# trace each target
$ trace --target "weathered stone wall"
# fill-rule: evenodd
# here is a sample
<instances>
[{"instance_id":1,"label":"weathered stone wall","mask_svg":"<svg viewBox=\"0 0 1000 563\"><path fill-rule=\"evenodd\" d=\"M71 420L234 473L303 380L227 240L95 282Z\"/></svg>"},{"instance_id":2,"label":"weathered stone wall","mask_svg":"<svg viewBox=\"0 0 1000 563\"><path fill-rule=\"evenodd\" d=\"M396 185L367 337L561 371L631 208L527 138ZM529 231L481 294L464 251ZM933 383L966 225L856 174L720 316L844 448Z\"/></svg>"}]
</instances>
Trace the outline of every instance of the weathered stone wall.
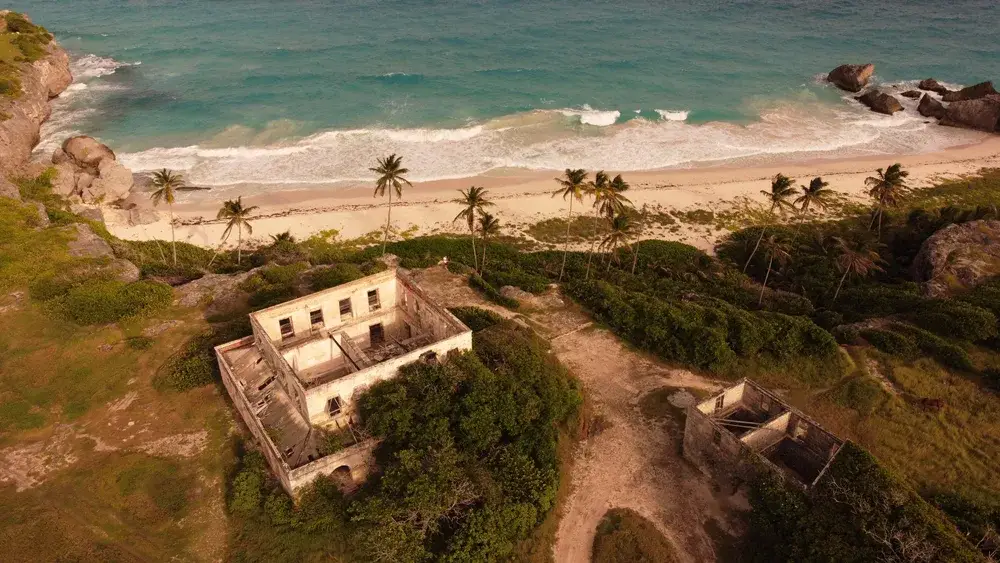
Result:
<instances>
[{"instance_id":1,"label":"weathered stone wall","mask_svg":"<svg viewBox=\"0 0 1000 563\"><path fill-rule=\"evenodd\" d=\"M289 486L287 490L294 496L304 487L321 476L334 474L340 468L347 467L353 482L359 482L365 480L374 465L373 451L378 444L374 439L352 446L291 470L288 475Z\"/></svg>"},{"instance_id":2,"label":"weathered stone wall","mask_svg":"<svg viewBox=\"0 0 1000 563\"><path fill-rule=\"evenodd\" d=\"M225 351L248 345L253 341L253 337L247 337L240 340L221 345L215 348L216 356L220 370L223 383L243 421L259 444L260 448L273 472L290 495L294 491L289 478L289 467L284 461L275 445L260 422L242 389L236 382L234 375L224 357Z\"/></svg>"},{"instance_id":3,"label":"weathered stone wall","mask_svg":"<svg viewBox=\"0 0 1000 563\"><path fill-rule=\"evenodd\" d=\"M792 412L785 412L755 430L746 434L741 439L746 445L755 451L759 452L783 438L785 433L788 428L793 416Z\"/></svg>"},{"instance_id":4,"label":"weathered stone wall","mask_svg":"<svg viewBox=\"0 0 1000 563\"><path fill-rule=\"evenodd\" d=\"M306 392L298 378L278 351L276 347L254 315L250 315L250 319L255 346L260 350L266 361L276 375L278 382L285 391L286 395L292 399L303 418L308 420L308 409L306 401Z\"/></svg>"},{"instance_id":5,"label":"weathered stone wall","mask_svg":"<svg viewBox=\"0 0 1000 563\"><path fill-rule=\"evenodd\" d=\"M404 365L418 361L422 355L432 351L442 360L450 352L455 350L462 351L472 349L472 336L470 330L457 335L414 350L406 354L381 363L364 370L350 374L325 384L309 389L307 399L308 420L313 424L325 424L331 419L326 410L327 402L334 397L340 397L344 415L353 415L356 398L368 388L375 383L395 377Z\"/></svg>"}]
</instances>

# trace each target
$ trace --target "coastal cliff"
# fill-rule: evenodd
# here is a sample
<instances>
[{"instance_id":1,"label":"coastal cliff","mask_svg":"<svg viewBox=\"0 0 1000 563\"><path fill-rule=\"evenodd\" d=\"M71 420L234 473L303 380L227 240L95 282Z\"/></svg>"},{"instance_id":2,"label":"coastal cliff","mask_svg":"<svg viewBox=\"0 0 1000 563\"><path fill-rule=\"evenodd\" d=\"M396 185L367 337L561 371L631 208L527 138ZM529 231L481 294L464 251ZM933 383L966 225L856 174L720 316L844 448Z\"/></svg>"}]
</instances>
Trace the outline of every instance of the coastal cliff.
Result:
<instances>
[{"instance_id":1,"label":"coastal cliff","mask_svg":"<svg viewBox=\"0 0 1000 563\"><path fill-rule=\"evenodd\" d=\"M48 119L51 113L50 100L66 90L72 81L67 53L42 27L32 25L26 17L7 11L0 11L0 37L11 46L10 52L0 52L0 150L0 179L5 179L18 171L28 160L33 149L39 141L39 134L42 123Z\"/></svg>"}]
</instances>

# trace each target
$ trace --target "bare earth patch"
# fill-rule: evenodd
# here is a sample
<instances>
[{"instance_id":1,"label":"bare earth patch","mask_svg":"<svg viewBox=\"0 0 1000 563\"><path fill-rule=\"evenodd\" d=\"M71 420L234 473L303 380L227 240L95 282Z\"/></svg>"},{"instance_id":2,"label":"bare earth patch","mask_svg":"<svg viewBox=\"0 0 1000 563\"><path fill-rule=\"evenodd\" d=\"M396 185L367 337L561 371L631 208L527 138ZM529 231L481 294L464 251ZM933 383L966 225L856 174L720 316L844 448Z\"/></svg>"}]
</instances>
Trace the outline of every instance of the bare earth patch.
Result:
<instances>
[{"instance_id":1,"label":"bare earth patch","mask_svg":"<svg viewBox=\"0 0 1000 563\"><path fill-rule=\"evenodd\" d=\"M204 450L208 439L208 433L205 429L201 431L185 434L180 434L166 437L140 445L134 449L154 456L175 457L193 457Z\"/></svg>"}]
</instances>

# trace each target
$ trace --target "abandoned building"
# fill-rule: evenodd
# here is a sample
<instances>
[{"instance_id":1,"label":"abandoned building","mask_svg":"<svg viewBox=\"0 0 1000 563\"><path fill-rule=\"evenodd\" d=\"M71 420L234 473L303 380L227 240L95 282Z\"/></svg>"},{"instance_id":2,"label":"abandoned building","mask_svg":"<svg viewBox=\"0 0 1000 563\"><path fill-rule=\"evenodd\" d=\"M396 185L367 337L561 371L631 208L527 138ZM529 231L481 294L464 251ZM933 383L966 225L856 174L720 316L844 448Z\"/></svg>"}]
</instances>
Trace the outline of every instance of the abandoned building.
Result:
<instances>
[{"instance_id":1,"label":"abandoned building","mask_svg":"<svg viewBox=\"0 0 1000 563\"><path fill-rule=\"evenodd\" d=\"M751 380L745 379L702 402L688 407L683 444L684 456L719 479L731 479L737 482L759 463L783 476L789 483L804 489L810 488L819 480L838 452L844 442L825 430L816 422Z\"/></svg>"},{"instance_id":2,"label":"abandoned building","mask_svg":"<svg viewBox=\"0 0 1000 563\"><path fill-rule=\"evenodd\" d=\"M268 462L285 489L294 496L299 489L321 475L335 475L347 485L363 480L369 471L375 442L357 433L356 397L373 384L396 376L402 366L418 361L442 361L449 352L468 350L472 347L471 331L449 311L429 300L425 293L403 274L392 269L249 314L253 335L215 347L224 385L242 419L258 442Z\"/></svg>"}]
</instances>

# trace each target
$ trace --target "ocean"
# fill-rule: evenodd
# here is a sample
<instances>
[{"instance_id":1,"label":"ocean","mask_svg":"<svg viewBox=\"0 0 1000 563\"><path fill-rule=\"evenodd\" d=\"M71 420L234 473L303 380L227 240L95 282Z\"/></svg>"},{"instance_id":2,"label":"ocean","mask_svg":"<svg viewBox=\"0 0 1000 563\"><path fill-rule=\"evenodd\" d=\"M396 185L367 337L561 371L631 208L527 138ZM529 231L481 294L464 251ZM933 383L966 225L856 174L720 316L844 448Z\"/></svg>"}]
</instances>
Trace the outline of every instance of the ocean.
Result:
<instances>
[{"instance_id":1,"label":"ocean","mask_svg":"<svg viewBox=\"0 0 1000 563\"><path fill-rule=\"evenodd\" d=\"M83 131L111 145L124 163L137 171L167 167L185 172L190 183L209 186L327 184L368 180L375 157L399 152L415 180L453 178L513 169L601 168L618 171L929 151L974 141L981 134L932 125L913 111L916 102L902 98L908 110L891 117L874 114L822 80L829 70L842 63L875 62L877 83L901 92L927 76L956 86L1000 77L1000 8L995 0L722 1L697 3L670 1L564 1L276 0L88 0L15 0L7 2L53 32L73 57L74 85L56 102L53 118L44 128L40 151L49 151L70 134Z\"/></svg>"}]
</instances>

